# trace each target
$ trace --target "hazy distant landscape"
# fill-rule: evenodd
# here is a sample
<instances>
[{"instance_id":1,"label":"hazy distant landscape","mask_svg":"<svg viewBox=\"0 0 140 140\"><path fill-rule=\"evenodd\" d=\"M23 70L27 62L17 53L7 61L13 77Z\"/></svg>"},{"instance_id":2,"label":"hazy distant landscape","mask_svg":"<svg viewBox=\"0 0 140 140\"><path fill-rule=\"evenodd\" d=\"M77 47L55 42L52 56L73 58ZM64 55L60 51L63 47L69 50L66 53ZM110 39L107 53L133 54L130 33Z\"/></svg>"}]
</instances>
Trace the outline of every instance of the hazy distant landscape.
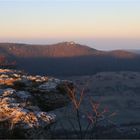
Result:
<instances>
[{"instance_id":1,"label":"hazy distant landscape","mask_svg":"<svg viewBox=\"0 0 140 140\"><path fill-rule=\"evenodd\" d=\"M94 74L98 72L105 71L136 71L140 71L140 56L138 53L126 51L125 50L103 51L94 49L90 47L75 43L76 42L64 42L60 43L51 45L38 45L20 44L8 43L0 44L0 55L5 57L8 60L16 61L16 68L30 73L31 74L38 74L45 75L45 74L58 76L79 75L89 75Z\"/></svg>"}]
</instances>

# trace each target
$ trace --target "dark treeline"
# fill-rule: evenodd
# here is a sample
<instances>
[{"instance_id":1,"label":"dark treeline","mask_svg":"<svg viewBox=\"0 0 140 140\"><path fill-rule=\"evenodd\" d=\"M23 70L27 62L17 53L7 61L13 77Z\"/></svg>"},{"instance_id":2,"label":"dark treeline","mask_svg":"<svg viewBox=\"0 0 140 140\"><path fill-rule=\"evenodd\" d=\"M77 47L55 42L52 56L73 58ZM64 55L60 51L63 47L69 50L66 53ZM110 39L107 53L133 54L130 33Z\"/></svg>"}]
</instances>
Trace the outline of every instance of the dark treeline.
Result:
<instances>
[{"instance_id":1,"label":"dark treeline","mask_svg":"<svg viewBox=\"0 0 140 140\"><path fill-rule=\"evenodd\" d=\"M89 75L94 74L98 72L107 71L140 71L140 57L129 59L118 58L112 57L103 57L84 56L80 57L62 58L19 58L16 60L18 65L17 69L22 69L32 74L38 74L45 75L45 74L57 76L62 76L83 75Z\"/></svg>"}]
</instances>

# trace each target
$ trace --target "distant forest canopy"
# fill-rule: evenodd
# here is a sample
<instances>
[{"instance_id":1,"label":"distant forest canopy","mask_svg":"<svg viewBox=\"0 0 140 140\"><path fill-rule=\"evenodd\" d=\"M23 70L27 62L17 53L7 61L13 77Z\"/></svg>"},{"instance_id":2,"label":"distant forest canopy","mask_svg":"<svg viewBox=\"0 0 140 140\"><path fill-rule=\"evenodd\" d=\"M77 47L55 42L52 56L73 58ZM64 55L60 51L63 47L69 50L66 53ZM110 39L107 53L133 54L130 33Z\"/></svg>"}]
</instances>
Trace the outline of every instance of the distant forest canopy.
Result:
<instances>
[{"instance_id":1,"label":"distant forest canopy","mask_svg":"<svg viewBox=\"0 0 140 140\"><path fill-rule=\"evenodd\" d=\"M0 66L3 67L16 67L17 69L24 70L30 73L30 74L34 74L58 76L84 75L90 75L103 71L140 71L140 55L135 53L122 50L106 51L100 51L89 47L84 45L77 44L73 42L61 42L63 43L59 43L51 45L31 45L27 44L5 43L0 43Z\"/></svg>"},{"instance_id":2,"label":"distant forest canopy","mask_svg":"<svg viewBox=\"0 0 140 140\"><path fill-rule=\"evenodd\" d=\"M0 57L0 68L16 68L16 61L12 61L8 60L9 59L4 56L2 54Z\"/></svg>"}]
</instances>

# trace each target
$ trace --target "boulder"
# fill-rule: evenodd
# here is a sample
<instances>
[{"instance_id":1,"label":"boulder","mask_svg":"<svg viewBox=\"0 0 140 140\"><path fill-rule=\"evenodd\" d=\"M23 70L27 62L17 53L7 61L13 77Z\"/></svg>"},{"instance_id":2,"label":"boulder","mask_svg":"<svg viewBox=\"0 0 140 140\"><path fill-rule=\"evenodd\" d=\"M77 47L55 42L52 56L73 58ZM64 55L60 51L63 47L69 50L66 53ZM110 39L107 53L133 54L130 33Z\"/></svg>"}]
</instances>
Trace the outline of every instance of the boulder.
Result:
<instances>
[{"instance_id":1,"label":"boulder","mask_svg":"<svg viewBox=\"0 0 140 140\"><path fill-rule=\"evenodd\" d=\"M73 88L73 84L69 81L65 81L46 76L34 76L28 75L20 71L4 69L0 69L0 104L0 138L41 138L38 132L46 134L45 130L51 126L55 121L57 116L53 113L49 113L48 111L65 106L66 105L70 102L68 95L67 87L72 88Z\"/></svg>"}]
</instances>

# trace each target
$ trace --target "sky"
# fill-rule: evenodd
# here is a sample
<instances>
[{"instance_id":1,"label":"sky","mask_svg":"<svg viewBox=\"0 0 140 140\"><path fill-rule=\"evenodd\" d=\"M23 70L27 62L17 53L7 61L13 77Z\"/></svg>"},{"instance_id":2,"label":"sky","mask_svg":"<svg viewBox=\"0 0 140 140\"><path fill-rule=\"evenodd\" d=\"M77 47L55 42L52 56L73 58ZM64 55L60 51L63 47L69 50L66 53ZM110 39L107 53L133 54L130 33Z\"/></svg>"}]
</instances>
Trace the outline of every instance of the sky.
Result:
<instances>
[{"instance_id":1,"label":"sky","mask_svg":"<svg viewBox=\"0 0 140 140\"><path fill-rule=\"evenodd\" d=\"M23 43L44 44L48 44L60 42L65 41L73 41L84 44L88 45L97 49L102 49L106 50L111 49L140 49L140 0L0 0L0 42L19 42Z\"/></svg>"}]
</instances>

